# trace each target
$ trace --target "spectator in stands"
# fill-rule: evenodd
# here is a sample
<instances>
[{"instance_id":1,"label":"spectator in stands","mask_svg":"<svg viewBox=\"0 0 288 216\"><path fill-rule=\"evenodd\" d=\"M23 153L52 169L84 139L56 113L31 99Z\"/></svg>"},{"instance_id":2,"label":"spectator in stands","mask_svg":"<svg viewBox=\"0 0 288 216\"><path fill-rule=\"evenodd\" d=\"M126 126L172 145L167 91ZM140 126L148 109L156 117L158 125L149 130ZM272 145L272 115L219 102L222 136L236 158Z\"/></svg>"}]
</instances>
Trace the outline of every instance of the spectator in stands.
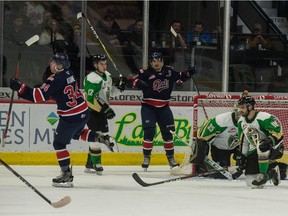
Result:
<instances>
[{"instance_id":1,"label":"spectator in stands","mask_svg":"<svg viewBox=\"0 0 288 216\"><path fill-rule=\"evenodd\" d=\"M186 43L182 36L183 35L182 30L182 22L179 20L173 20L170 25L168 31L170 32L166 32L161 35L161 44L163 48L173 48L186 47ZM171 33L170 29L171 27L173 28L177 35L177 37L176 37ZM162 42L166 42L164 43L162 44ZM165 43L165 46L162 45L164 45Z\"/></svg>"},{"instance_id":2,"label":"spectator in stands","mask_svg":"<svg viewBox=\"0 0 288 216\"><path fill-rule=\"evenodd\" d=\"M195 24L193 31L193 33L188 35L187 41L192 42L200 42L204 44L208 44L212 42L212 37L210 32L205 29L203 23L199 21L198 20Z\"/></svg>"},{"instance_id":3,"label":"spectator in stands","mask_svg":"<svg viewBox=\"0 0 288 216\"><path fill-rule=\"evenodd\" d=\"M97 25L96 29L100 30L99 32L101 33L104 38L108 39L111 45L118 46L122 44L124 40L121 34L121 30L119 25L118 24L115 20L114 15L111 13L107 13L104 18L104 19L99 21Z\"/></svg>"},{"instance_id":4,"label":"spectator in stands","mask_svg":"<svg viewBox=\"0 0 288 216\"><path fill-rule=\"evenodd\" d=\"M263 32L262 25L258 23L257 23L254 25L253 32L248 38L248 48L251 49L256 49L260 50L265 49L272 49L272 44L269 38L269 37L263 35Z\"/></svg>"},{"instance_id":5,"label":"spectator in stands","mask_svg":"<svg viewBox=\"0 0 288 216\"><path fill-rule=\"evenodd\" d=\"M41 27L43 23L44 20L43 15L45 10L43 6L38 1L33 0L31 1L26 2L27 6L27 17L29 17L29 23L35 28L35 32L41 32Z\"/></svg>"},{"instance_id":6,"label":"spectator in stands","mask_svg":"<svg viewBox=\"0 0 288 216\"><path fill-rule=\"evenodd\" d=\"M62 40L64 43L64 38L59 32L59 23L54 19L51 19L47 20L45 27L43 31L40 36L40 38L38 42L38 44L44 45L45 44L51 44L53 49L54 54L55 53L56 45L57 41Z\"/></svg>"},{"instance_id":7,"label":"spectator in stands","mask_svg":"<svg viewBox=\"0 0 288 216\"><path fill-rule=\"evenodd\" d=\"M75 21L76 22L73 22L74 38L74 40L73 40L75 44L77 44L78 47L80 47L81 39L81 23L80 25L79 21Z\"/></svg>"},{"instance_id":8,"label":"spectator in stands","mask_svg":"<svg viewBox=\"0 0 288 216\"><path fill-rule=\"evenodd\" d=\"M162 50L163 55L165 56L164 61L166 65L173 65L173 64L175 60L175 52L176 52L175 48L184 48L186 47L186 43L182 36L183 35L182 28L182 22L179 20L173 20L169 26L168 31L161 34L160 43L162 48L166 49L167 50ZM171 33L170 29L173 28L176 34L176 38L175 35Z\"/></svg>"},{"instance_id":9,"label":"spectator in stands","mask_svg":"<svg viewBox=\"0 0 288 216\"><path fill-rule=\"evenodd\" d=\"M144 24L142 19L138 19L140 20L136 20L134 27L129 38L129 42L133 43L138 46L142 46L143 40L143 28Z\"/></svg>"},{"instance_id":10,"label":"spectator in stands","mask_svg":"<svg viewBox=\"0 0 288 216\"><path fill-rule=\"evenodd\" d=\"M139 71L139 69L143 67L142 60L143 46L142 48L143 38L143 26L144 24L142 19L138 19L140 20L136 20L135 24L134 24L130 34L127 35L127 41L126 46L123 47L123 52L126 62L132 73L135 73Z\"/></svg>"},{"instance_id":11,"label":"spectator in stands","mask_svg":"<svg viewBox=\"0 0 288 216\"><path fill-rule=\"evenodd\" d=\"M13 23L12 25L6 25L6 28L4 32L4 39L10 41L8 42L15 43L24 42L34 35L30 32L28 27L23 25L24 19L21 13L16 13L16 11L12 17Z\"/></svg>"}]
</instances>

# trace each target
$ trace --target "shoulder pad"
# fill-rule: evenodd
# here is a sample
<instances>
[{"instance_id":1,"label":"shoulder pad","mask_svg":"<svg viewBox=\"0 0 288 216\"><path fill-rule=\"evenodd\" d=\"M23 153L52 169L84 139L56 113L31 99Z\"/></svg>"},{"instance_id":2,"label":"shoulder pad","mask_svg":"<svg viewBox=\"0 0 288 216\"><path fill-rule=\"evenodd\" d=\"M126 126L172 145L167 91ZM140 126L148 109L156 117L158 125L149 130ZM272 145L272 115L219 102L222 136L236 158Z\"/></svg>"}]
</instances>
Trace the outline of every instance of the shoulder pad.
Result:
<instances>
[{"instance_id":1,"label":"shoulder pad","mask_svg":"<svg viewBox=\"0 0 288 216\"><path fill-rule=\"evenodd\" d=\"M102 81L102 77L98 75L98 74L94 72L90 72L87 76L87 81L88 81L92 83L100 83Z\"/></svg>"}]
</instances>

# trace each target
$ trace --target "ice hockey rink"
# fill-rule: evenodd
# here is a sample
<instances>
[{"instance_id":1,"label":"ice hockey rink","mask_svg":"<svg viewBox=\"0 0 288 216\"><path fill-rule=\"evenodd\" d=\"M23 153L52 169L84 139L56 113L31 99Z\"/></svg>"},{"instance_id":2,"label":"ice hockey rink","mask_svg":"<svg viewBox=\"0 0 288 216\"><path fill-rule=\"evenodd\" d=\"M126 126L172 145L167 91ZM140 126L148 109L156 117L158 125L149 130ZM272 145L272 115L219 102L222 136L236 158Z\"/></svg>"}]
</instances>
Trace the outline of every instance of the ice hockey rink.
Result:
<instances>
[{"instance_id":1,"label":"ice hockey rink","mask_svg":"<svg viewBox=\"0 0 288 216\"><path fill-rule=\"evenodd\" d=\"M215 215L224 216L234 216L241 215L250 216L262 215L260 216L283 215L288 215L287 207L288 195L288 181L284 179L278 187L273 186L269 181L265 189L251 189L247 187L242 176L237 180L221 180L198 178L194 178L147 187L140 186L132 177L132 173L135 172L145 181L150 183L176 177L170 175L168 166L150 166L149 172L143 172L141 168L137 166L105 166L103 175L99 176L95 174L87 174L83 172L84 168L79 166L73 166L74 182L74 188L56 188L51 186L51 179L59 174L59 168L56 166L10 166L15 170L52 202L56 202L66 196L70 196L72 200L70 204L61 208L53 208L42 198L27 186L17 177L11 172L1 165L0 168L0 216L7 216L25 215L34 216L84 216L88 215L103 216L145 216L149 215L156 216L203 216Z\"/></svg>"}]
</instances>

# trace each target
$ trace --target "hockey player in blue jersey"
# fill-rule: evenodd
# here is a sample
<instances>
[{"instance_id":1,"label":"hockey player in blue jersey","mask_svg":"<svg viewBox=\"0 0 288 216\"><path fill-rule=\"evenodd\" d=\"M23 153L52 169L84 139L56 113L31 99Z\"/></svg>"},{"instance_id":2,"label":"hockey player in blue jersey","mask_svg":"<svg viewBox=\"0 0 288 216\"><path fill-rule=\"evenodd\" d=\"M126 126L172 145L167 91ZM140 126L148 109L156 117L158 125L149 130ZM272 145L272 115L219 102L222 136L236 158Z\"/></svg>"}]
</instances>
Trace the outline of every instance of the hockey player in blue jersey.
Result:
<instances>
[{"instance_id":1,"label":"hockey player in blue jersey","mask_svg":"<svg viewBox=\"0 0 288 216\"><path fill-rule=\"evenodd\" d=\"M87 104L82 94L78 88L73 72L69 70L70 62L67 55L62 53L57 53L51 57L49 64L52 75L38 88L33 88L29 87L18 79L11 78L10 83L10 88L18 92L18 94L21 98L26 99L35 103L40 103L50 99L56 100L57 108L57 113L59 116L59 122L55 131L53 144L61 171L61 174L52 180L52 185L58 187L73 187L73 180L72 169L70 166L70 155L65 146L71 142L72 139L81 140L92 142L100 142L108 146L111 145L109 135L104 136L90 130L84 128L89 118L89 113Z\"/></svg>"},{"instance_id":2,"label":"hockey player in blue jersey","mask_svg":"<svg viewBox=\"0 0 288 216\"><path fill-rule=\"evenodd\" d=\"M171 168L179 165L174 158L174 144L172 135L170 131L175 131L174 119L173 114L169 106L169 103L174 84L178 81L184 82L191 78L195 71L194 69L188 69L180 73L180 72L175 71L173 67L164 65L162 54L158 52L152 52L149 58L149 62L150 64L148 68L142 69L139 72L136 76L129 78L128 83L128 87L141 89L143 94L142 100L141 111L142 125L144 132L143 148L144 160L141 167L146 171L149 166L151 154L153 147L153 140L155 133L156 123L158 123L164 143L164 147L169 165Z\"/></svg>"}]
</instances>

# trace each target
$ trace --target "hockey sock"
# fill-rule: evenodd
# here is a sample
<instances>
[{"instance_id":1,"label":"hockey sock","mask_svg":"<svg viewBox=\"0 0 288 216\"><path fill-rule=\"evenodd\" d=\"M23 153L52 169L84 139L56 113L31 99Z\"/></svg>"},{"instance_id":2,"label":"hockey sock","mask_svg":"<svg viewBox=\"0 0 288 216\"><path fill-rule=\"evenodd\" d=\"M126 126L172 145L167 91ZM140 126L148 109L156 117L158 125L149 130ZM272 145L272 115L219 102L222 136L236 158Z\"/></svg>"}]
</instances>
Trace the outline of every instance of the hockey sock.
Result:
<instances>
[{"instance_id":1,"label":"hockey sock","mask_svg":"<svg viewBox=\"0 0 288 216\"><path fill-rule=\"evenodd\" d=\"M153 142L149 141L147 141L143 140L142 147L143 145L142 149L143 147L143 152L144 156L150 157L153 147Z\"/></svg>"},{"instance_id":2,"label":"hockey sock","mask_svg":"<svg viewBox=\"0 0 288 216\"><path fill-rule=\"evenodd\" d=\"M168 142L164 141L164 147L166 154L167 157L173 157L174 155L174 145L173 141Z\"/></svg>"},{"instance_id":3,"label":"hockey sock","mask_svg":"<svg viewBox=\"0 0 288 216\"><path fill-rule=\"evenodd\" d=\"M91 160L92 162L92 164L101 164L101 160L102 150L99 148L97 148L93 149L89 148Z\"/></svg>"}]
</instances>

